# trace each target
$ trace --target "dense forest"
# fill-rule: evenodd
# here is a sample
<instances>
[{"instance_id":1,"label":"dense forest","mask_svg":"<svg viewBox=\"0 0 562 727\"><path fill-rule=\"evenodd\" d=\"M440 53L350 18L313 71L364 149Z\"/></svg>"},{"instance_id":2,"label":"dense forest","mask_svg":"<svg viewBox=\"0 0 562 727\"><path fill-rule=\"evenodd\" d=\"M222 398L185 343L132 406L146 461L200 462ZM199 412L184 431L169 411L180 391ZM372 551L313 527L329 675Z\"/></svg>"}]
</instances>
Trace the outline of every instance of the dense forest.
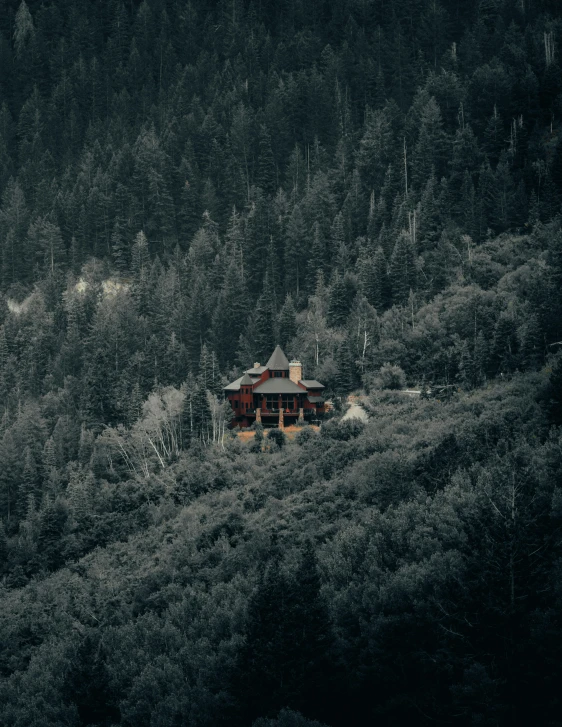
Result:
<instances>
[{"instance_id":1,"label":"dense forest","mask_svg":"<svg viewBox=\"0 0 562 727\"><path fill-rule=\"evenodd\" d=\"M348 727L367 724L562 725L559 685L562 681L562 87L562 12L556 0L122 0L0 0L0 723L9 727ZM337 408L318 430L306 426L290 441L280 430L258 431L249 443L227 429L230 413L221 388L255 361L265 362L276 344L302 360L306 375L324 383ZM369 422L341 421L339 402L356 390L365 392ZM407 384L423 392L411 399L398 390Z\"/></svg>"}]
</instances>

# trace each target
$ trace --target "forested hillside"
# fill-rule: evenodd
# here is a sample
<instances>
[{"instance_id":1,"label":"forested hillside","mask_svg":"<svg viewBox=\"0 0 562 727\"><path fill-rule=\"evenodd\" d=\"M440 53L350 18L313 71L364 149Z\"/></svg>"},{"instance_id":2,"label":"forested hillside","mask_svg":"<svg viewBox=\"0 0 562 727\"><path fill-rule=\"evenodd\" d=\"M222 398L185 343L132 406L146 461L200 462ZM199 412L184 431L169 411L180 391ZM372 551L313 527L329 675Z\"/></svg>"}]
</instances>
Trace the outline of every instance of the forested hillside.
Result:
<instances>
[{"instance_id":1,"label":"forested hillside","mask_svg":"<svg viewBox=\"0 0 562 727\"><path fill-rule=\"evenodd\" d=\"M562 446L562 95L562 11L555 0L190 0L0 0L0 723L9 727L102 726L360 727L364 724L560 725ZM258 434L251 445L223 433L230 417L220 389L254 361L266 361L277 342L337 399L358 388L369 394L369 424L326 421L319 434L306 426L294 442ZM446 385L451 400L407 400L387 391L381 369L422 390Z\"/></svg>"}]
</instances>

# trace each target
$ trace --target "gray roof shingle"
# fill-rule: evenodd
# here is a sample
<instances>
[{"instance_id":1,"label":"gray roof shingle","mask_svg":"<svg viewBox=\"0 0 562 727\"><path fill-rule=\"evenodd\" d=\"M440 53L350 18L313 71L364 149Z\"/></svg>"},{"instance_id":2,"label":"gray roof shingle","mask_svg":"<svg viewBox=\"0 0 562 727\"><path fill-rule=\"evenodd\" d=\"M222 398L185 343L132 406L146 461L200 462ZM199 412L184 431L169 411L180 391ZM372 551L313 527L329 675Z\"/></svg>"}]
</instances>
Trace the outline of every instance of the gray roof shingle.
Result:
<instances>
[{"instance_id":1,"label":"gray roof shingle","mask_svg":"<svg viewBox=\"0 0 562 727\"><path fill-rule=\"evenodd\" d=\"M266 381L255 389L254 388L254 393L263 394L304 394L307 393L300 387L289 379L287 378L271 378Z\"/></svg>"},{"instance_id":2,"label":"gray roof shingle","mask_svg":"<svg viewBox=\"0 0 562 727\"><path fill-rule=\"evenodd\" d=\"M240 384L242 380L245 377L240 377L240 378L229 384L225 387L224 388L225 391L238 391L240 388Z\"/></svg>"},{"instance_id":3,"label":"gray roof shingle","mask_svg":"<svg viewBox=\"0 0 562 727\"><path fill-rule=\"evenodd\" d=\"M325 386L319 382L315 380L301 380L300 383L301 383L306 387L312 389L322 388L323 390Z\"/></svg>"},{"instance_id":4,"label":"gray roof shingle","mask_svg":"<svg viewBox=\"0 0 562 727\"><path fill-rule=\"evenodd\" d=\"M260 367L256 367L248 369L245 373L246 373L252 376L260 375L266 370L266 366L258 366Z\"/></svg>"},{"instance_id":5,"label":"gray roof shingle","mask_svg":"<svg viewBox=\"0 0 562 727\"><path fill-rule=\"evenodd\" d=\"M266 364L266 368L270 370L289 370L289 362L286 356L278 344L275 349L270 358Z\"/></svg>"}]
</instances>

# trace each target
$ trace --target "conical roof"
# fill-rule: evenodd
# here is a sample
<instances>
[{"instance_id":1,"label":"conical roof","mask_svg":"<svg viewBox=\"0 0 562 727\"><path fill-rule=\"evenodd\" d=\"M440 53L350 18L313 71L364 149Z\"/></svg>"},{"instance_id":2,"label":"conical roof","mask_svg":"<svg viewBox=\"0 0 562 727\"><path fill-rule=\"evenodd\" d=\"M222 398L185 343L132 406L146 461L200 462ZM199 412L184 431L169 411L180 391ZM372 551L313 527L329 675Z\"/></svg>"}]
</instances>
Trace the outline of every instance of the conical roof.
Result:
<instances>
[{"instance_id":1,"label":"conical roof","mask_svg":"<svg viewBox=\"0 0 562 727\"><path fill-rule=\"evenodd\" d=\"M266 365L266 368L270 370L289 370L289 362L281 347L277 345Z\"/></svg>"},{"instance_id":2,"label":"conical roof","mask_svg":"<svg viewBox=\"0 0 562 727\"><path fill-rule=\"evenodd\" d=\"M254 382L252 380L248 374L246 373L239 382L241 386L248 386L253 385Z\"/></svg>"}]
</instances>

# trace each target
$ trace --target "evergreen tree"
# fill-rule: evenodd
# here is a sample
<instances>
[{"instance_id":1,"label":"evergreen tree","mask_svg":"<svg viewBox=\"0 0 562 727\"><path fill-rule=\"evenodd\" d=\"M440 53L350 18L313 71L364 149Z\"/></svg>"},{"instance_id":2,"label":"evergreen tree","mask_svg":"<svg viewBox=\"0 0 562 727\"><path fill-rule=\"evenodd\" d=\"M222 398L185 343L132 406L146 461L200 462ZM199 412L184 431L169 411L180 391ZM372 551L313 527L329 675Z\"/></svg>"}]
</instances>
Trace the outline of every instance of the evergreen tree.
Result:
<instances>
[{"instance_id":1,"label":"evergreen tree","mask_svg":"<svg viewBox=\"0 0 562 727\"><path fill-rule=\"evenodd\" d=\"M38 544L41 555L49 569L54 570L61 564L64 545L63 537L67 526L68 511L65 503L60 497L54 500L48 499L45 506L40 513L40 524L38 536Z\"/></svg>"},{"instance_id":2,"label":"evergreen tree","mask_svg":"<svg viewBox=\"0 0 562 727\"><path fill-rule=\"evenodd\" d=\"M21 475L21 456L17 449L11 430L7 430L4 434L0 443L0 509L4 518L9 524L14 520L18 512L21 508L18 502L18 485Z\"/></svg>"},{"instance_id":3,"label":"evergreen tree","mask_svg":"<svg viewBox=\"0 0 562 727\"><path fill-rule=\"evenodd\" d=\"M416 273L413 248L410 237L407 233L401 233L395 244L389 267L389 273L392 290L392 299L395 304L404 305L407 300L411 289L415 289Z\"/></svg>"},{"instance_id":4,"label":"evergreen tree","mask_svg":"<svg viewBox=\"0 0 562 727\"><path fill-rule=\"evenodd\" d=\"M28 233L28 247L33 252L36 257L39 270L44 274L53 274L55 270L64 264L66 258L66 254L60 230L60 228L42 217L30 225Z\"/></svg>"},{"instance_id":5,"label":"evergreen tree","mask_svg":"<svg viewBox=\"0 0 562 727\"><path fill-rule=\"evenodd\" d=\"M488 122L484 134L484 148L490 163L495 164L499 159L500 153L505 144L505 138L506 136L502 120L496 106L494 105L493 113Z\"/></svg>"},{"instance_id":6,"label":"evergreen tree","mask_svg":"<svg viewBox=\"0 0 562 727\"><path fill-rule=\"evenodd\" d=\"M255 306L250 318L253 335L253 346L255 353L254 357L258 360L267 360L268 356L275 346L275 331L274 318L270 298L263 292Z\"/></svg>"},{"instance_id":7,"label":"evergreen tree","mask_svg":"<svg viewBox=\"0 0 562 727\"><path fill-rule=\"evenodd\" d=\"M352 359L349 342L344 339L339 345L336 351L335 362L336 367L335 382L338 394L348 394L354 387L356 379L356 373L354 364Z\"/></svg>"},{"instance_id":8,"label":"evergreen tree","mask_svg":"<svg viewBox=\"0 0 562 727\"><path fill-rule=\"evenodd\" d=\"M419 134L413 155L412 178L413 183L418 190L422 190L430 176L433 168L437 177L441 179L446 155L447 139L442 127L441 113L435 98L431 97L427 103L421 114Z\"/></svg>"},{"instance_id":9,"label":"evergreen tree","mask_svg":"<svg viewBox=\"0 0 562 727\"><path fill-rule=\"evenodd\" d=\"M223 285L219 295L212 322L212 330L211 334L213 346L222 367L233 361L240 335L246 322L247 312L246 306L247 298L242 272L236 260L232 259L227 269Z\"/></svg>"},{"instance_id":10,"label":"evergreen tree","mask_svg":"<svg viewBox=\"0 0 562 727\"><path fill-rule=\"evenodd\" d=\"M109 727L120 719L120 713L117 703L117 698L113 691L106 663L107 658L105 646L96 633L87 632L79 644L64 681L63 693L65 700L76 708L80 725L97 725L101 727Z\"/></svg>"},{"instance_id":11,"label":"evergreen tree","mask_svg":"<svg viewBox=\"0 0 562 727\"><path fill-rule=\"evenodd\" d=\"M510 372L514 370L518 351L515 322L512 316L507 313L501 313L496 322L491 349L491 363L494 374Z\"/></svg>"},{"instance_id":12,"label":"evergreen tree","mask_svg":"<svg viewBox=\"0 0 562 727\"><path fill-rule=\"evenodd\" d=\"M29 446L24 449L24 465L18 493L18 511L19 515L22 519L26 516L29 500L37 495L38 485L38 472L36 463L31 449Z\"/></svg>"},{"instance_id":13,"label":"evergreen tree","mask_svg":"<svg viewBox=\"0 0 562 727\"><path fill-rule=\"evenodd\" d=\"M285 348L295 336L297 332L296 311L293 301L292 296L288 293L285 300L278 317L279 338L279 342L282 348Z\"/></svg>"},{"instance_id":14,"label":"evergreen tree","mask_svg":"<svg viewBox=\"0 0 562 727\"><path fill-rule=\"evenodd\" d=\"M327 257L326 243L320 223L316 221L313 227L313 233L311 253L308 262L308 275L310 278L315 279L318 270L326 270L326 255Z\"/></svg>"},{"instance_id":15,"label":"evergreen tree","mask_svg":"<svg viewBox=\"0 0 562 727\"><path fill-rule=\"evenodd\" d=\"M146 315L148 311L149 283L151 266L148 241L142 229L137 235L133 244L131 254L132 293L138 307L139 314Z\"/></svg>"},{"instance_id":16,"label":"evergreen tree","mask_svg":"<svg viewBox=\"0 0 562 727\"><path fill-rule=\"evenodd\" d=\"M273 195L276 187L276 171L275 162L271 145L271 139L267 129L263 123L260 127L258 142L259 152L258 165L257 184L263 190L266 195Z\"/></svg>"},{"instance_id":17,"label":"evergreen tree","mask_svg":"<svg viewBox=\"0 0 562 727\"><path fill-rule=\"evenodd\" d=\"M234 684L243 723L250 723L258 715L276 714L282 704L300 710L311 716L318 716L325 708L325 700L329 693L328 672L330 641L330 628L327 615L321 599L317 563L312 545L308 543L305 547L300 566L291 580L282 573L278 556L274 557L268 565L249 604L246 642L239 657Z\"/></svg>"},{"instance_id":18,"label":"evergreen tree","mask_svg":"<svg viewBox=\"0 0 562 727\"><path fill-rule=\"evenodd\" d=\"M348 293L344 279L336 269L329 293L328 318L330 325L337 326L341 326L345 321L350 308L350 302L348 298Z\"/></svg>"},{"instance_id":19,"label":"evergreen tree","mask_svg":"<svg viewBox=\"0 0 562 727\"><path fill-rule=\"evenodd\" d=\"M421 250L433 248L438 240L441 220L440 210L437 198L439 193L436 179L433 168L431 174L422 193L419 207L419 211L416 215L416 239L419 240L419 249Z\"/></svg>"},{"instance_id":20,"label":"evergreen tree","mask_svg":"<svg viewBox=\"0 0 562 727\"><path fill-rule=\"evenodd\" d=\"M111 248L115 266L118 272L121 276L125 276L128 269L128 251L124 236L124 232L119 219L116 219L114 225L111 237Z\"/></svg>"}]
</instances>

